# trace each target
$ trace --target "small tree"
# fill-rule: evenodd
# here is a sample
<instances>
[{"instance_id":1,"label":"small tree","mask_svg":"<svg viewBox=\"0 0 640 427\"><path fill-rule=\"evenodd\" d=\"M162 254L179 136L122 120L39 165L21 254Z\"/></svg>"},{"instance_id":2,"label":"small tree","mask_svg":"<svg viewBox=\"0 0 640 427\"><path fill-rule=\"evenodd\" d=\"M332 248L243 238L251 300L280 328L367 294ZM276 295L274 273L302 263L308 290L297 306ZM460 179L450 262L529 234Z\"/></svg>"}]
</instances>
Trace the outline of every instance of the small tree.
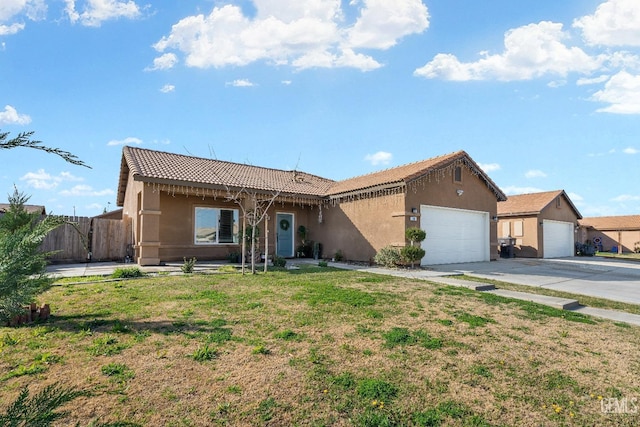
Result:
<instances>
[{"instance_id":1,"label":"small tree","mask_svg":"<svg viewBox=\"0 0 640 427\"><path fill-rule=\"evenodd\" d=\"M42 219L39 213L28 213L24 206L30 198L14 189L14 193L9 196L10 207L0 219L0 321L8 322L16 316L22 314L24 305L31 303L36 295L46 290L53 280L46 276L46 257L49 253L40 252L39 247L48 233L64 223L62 219L58 217L48 216Z\"/></svg>"},{"instance_id":2,"label":"small tree","mask_svg":"<svg viewBox=\"0 0 640 427\"><path fill-rule=\"evenodd\" d=\"M414 227L410 227L405 230L405 235L406 239L410 241L410 246L406 246L402 248L401 252L402 258L411 263L411 267L413 268L415 262L421 260L425 255L425 250L420 247L419 244L426 238L426 232L420 228ZM415 245L416 243L419 245Z\"/></svg>"}]
</instances>

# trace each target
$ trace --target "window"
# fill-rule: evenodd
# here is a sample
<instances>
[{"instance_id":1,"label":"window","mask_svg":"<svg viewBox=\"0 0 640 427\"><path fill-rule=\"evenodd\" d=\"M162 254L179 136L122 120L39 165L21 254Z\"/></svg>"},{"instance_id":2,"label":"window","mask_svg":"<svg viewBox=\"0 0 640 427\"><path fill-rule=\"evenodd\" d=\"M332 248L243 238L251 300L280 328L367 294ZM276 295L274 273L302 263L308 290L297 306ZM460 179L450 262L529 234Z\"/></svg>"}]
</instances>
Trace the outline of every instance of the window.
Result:
<instances>
[{"instance_id":1,"label":"window","mask_svg":"<svg viewBox=\"0 0 640 427\"><path fill-rule=\"evenodd\" d=\"M501 237L509 237L511 236L510 229L510 222L508 221L506 221L502 223L502 233Z\"/></svg>"},{"instance_id":2,"label":"window","mask_svg":"<svg viewBox=\"0 0 640 427\"><path fill-rule=\"evenodd\" d=\"M522 237L524 234L524 224L522 220L518 221L514 221L514 232L513 237Z\"/></svg>"},{"instance_id":3,"label":"window","mask_svg":"<svg viewBox=\"0 0 640 427\"><path fill-rule=\"evenodd\" d=\"M561 199L559 195L556 199L556 208L561 208Z\"/></svg>"},{"instance_id":4,"label":"window","mask_svg":"<svg viewBox=\"0 0 640 427\"><path fill-rule=\"evenodd\" d=\"M238 210L223 209L204 207L195 207L195 217L194 238L195 244L207 245L225 243L238 243Z\"/></svg>"},{"instance_id":5,"label":"window","mask_svg":"<svg viewBox=\"0 0 640 427\"><path fill-rule=\"evenodd\" d=\"M454 182L457 183L462 183L462 167L460 166L456 166L454 170Z\"/></svg>"}]
</instances>

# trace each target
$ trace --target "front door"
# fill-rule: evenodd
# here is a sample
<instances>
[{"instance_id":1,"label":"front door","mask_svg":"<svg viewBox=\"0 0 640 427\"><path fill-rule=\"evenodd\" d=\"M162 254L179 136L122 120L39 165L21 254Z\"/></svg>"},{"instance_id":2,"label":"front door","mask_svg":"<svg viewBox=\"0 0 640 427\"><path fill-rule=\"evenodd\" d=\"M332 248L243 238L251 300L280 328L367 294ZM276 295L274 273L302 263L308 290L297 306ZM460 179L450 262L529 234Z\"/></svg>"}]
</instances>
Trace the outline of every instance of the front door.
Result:
<instances>
[{"instance_id":1,"label":"front door","mask_svg":"<svg viewBox=\"0 0 640 427\"><path fill-rule=\"evenodd\" d=\"M294 228L293 219L294 219L293 214L285 213L277 213L276 216L277 231L276 236L276 255L282 257L293 257L294 253L294 236L293 232Z\"/></svg>"}]
</instances>

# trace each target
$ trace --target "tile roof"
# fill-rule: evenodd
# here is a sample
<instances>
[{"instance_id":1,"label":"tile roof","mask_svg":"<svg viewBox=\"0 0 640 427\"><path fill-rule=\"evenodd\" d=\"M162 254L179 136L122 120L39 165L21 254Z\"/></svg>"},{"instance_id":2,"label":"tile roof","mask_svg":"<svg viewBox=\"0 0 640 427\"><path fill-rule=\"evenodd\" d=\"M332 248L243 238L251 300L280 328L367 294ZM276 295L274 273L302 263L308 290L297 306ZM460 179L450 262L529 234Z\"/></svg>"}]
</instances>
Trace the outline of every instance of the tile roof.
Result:
<instances>
[{"instance_id":1,"label":"tile roof","mask_svg":"<svg viewBox=\"0 0 640 427\"><path fill-rule=\"evenodd\" d=\"M407 184L414 180L445 167L457 161L463 161L483 179L496 194L500 200L507 198L493 181L487 176L469 156L466 152L462 151L452 153L384 170L333 183L328 195L333 196L348 193L366 191L385 186L391 186L395 184L399 186Z\"/></svg>"},{"instance_id":2,"label":"tile roof","mask_svg":"<svg viewBox=\"0 0 640 427\"><path fill-rule=\"evenodd\" d=\"M45 206L39 205L24 205L25 210L29 213L38 213L43 215L47 215L46 214ZM10 204L0 203L0 213L6 213L6 211L10 209Z\"/></svg>"},{"instance_id":3,"label":"tile roof","mask_svg":"<svg viewBox=\"0 0 640 427\"><path fill-rule=\"evenodd\" d=\"M619 231L626 230L640 230L640 215L630 215L626 216L614 216L592 217L584 218L578 222L582 226L590 227L599 230Z\"/></svg>"},{"instance_id":4,"label":"tile roof","mask_svg":"<svg viewBox=\"0 0 640 427\"><path fill-rule=\"evenodd\" d=\"M287 171L203 158L132 147L123 147L123 156L118 194L118 201L123 202L129 171L133 173L134 178L147 182L182 185L207 186L211 188L248 188L265 191L281 190L284 194L301 194L309 196L323 196L334 181L298 171Z\"/></svg>"},{"instance_id":5,"label":"tile roof","mask_svg":"<svg viewBox=\"0 0 640 427\"><path fill-rule=\"evenodd\" d=\"M528 215L534 215L538 214L555 200L559 196L563 196L577 215L579 219L583 217L563 190L552 191L508 196L507 200L498 203L497 212L499 216Z\"/></svg>"},{"instance_id":6,"label":"tile roof","mask_svg":"<svg viewBox=\"0 0 640 427\"><path fill-rule=\"evenodd\" d=\"M500 200L506 199L505 195L465 152L461 151L360 176L338 182L299 171L287 171L163 152L126 146L123 153L118 191L118 206L123 204L127 181L131 172L135 180L166 184L204 186L208 188L249 188L261 191L283 190L284 194L302 195L320 198L371 191L384 187L402 187L416 179L448 166L457 161L464 163L488 185Z\"/></svg>"}]
</instances>

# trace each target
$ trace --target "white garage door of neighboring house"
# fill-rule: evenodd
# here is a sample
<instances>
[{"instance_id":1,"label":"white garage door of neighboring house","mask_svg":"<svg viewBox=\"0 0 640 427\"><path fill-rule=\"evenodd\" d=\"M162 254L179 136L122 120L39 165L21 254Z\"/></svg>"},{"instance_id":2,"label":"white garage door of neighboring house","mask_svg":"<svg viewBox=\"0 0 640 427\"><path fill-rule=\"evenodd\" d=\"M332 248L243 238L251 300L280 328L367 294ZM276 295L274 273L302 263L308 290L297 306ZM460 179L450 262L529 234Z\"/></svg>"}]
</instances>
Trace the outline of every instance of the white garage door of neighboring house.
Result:
<instances>
[{"instance_id":1,"label":"white garage door of neighboring house","mask_svg":"<svg viewBox=\"0 0 640 427\"><path fill-rule=\"evenodd\" d=\"M424 265L446 264L453 263L490 261L489 212L474 211L422 205L421 210L420 226L426 233L426 238L421 244L426 253L420 264Z\"/></svg>"},{"instance_id":2,"label":"white garage door of neighboring house","mask_svg":"<svg viewBox=\"0 0 640 427\"><path fill-rule=\"evenodd\" d=\"M574 255L574 224L570 222L563 222L548 220L543 220L543 258L551 258L568 257Z\"/></svg>"}]
</instances>

